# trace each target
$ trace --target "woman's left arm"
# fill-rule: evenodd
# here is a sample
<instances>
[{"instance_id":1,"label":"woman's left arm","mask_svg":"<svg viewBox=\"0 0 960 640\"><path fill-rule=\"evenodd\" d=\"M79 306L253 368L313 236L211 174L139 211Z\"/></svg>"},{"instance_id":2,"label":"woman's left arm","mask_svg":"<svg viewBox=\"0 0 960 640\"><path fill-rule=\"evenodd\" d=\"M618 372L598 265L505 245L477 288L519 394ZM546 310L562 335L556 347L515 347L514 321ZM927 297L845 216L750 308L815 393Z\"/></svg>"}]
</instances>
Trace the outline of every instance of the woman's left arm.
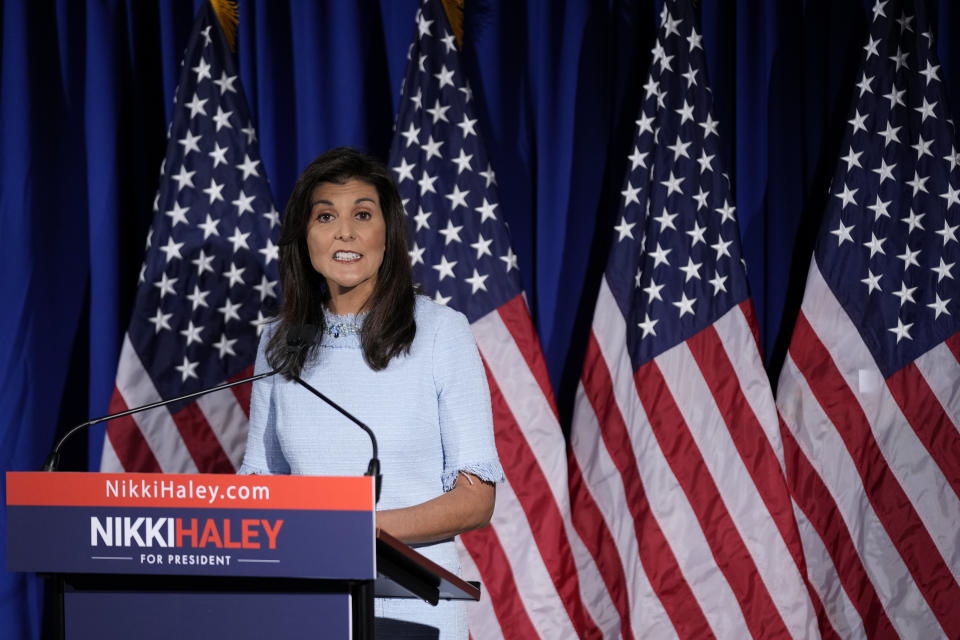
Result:
<instances>
[{"instance_id":1,"label":"woman's left arm","mask_svg":"<svg viewBox=\"0 0 960 640\"><path fill-rule=\"evenodd\" d=\"M380 511L376 515L377 526L398 539L408 544L433 542L450 538L461 533L484 526L488 523L492 515L495 501L495 485L461 470L452 489L433 499L410 507Z\"/></svg>"},{"instance_id":2,"label":"woman's left arm","mask_svg":"<svg viewBox=\"0 0 960 640\"><path fill-rule=\"evenodd\" d=\"M377 525L395 537L407 543L424 543L447 539L464 532L487 525L492 515L495 501L495 482L504 479L494 440L491 401L485 371L469 324L465 316L442 307L437 314L433 337L433 377L437 392L439 431L443 453L442 494L425 502L402 508L377 512Z\"/></svg>"}]
</instances>

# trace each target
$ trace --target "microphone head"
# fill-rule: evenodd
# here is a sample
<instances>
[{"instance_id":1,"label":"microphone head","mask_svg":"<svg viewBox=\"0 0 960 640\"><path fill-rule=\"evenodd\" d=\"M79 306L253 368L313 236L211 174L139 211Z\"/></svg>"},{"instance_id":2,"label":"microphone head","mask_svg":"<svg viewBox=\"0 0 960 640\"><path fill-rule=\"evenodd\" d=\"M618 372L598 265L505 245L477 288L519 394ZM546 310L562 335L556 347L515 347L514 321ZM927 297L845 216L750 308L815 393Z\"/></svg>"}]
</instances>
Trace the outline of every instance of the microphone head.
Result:
<instances>
[{"instance_id":1,"label":"microphone head","mask_svg":"<svg viewBox=\"0 0 960 640\"><path fill-rule=\"evenodd\" d=\"M319 331L317 326L312 324L293 325L288 329L287 336L287 348L289 352L295 352L303 350L311 346L316 343Z\"/></svg>"}]
</instances>

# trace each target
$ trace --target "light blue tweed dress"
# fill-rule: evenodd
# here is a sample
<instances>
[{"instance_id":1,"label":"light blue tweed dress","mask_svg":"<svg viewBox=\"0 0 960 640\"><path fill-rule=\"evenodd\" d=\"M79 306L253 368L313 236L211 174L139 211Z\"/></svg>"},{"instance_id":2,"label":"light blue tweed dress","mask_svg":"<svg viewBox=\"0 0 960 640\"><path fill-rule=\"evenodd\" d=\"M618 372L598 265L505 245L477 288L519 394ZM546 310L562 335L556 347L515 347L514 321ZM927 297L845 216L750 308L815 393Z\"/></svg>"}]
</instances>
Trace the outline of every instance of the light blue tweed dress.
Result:
<instances>
[{"instance_id":1,"label":"light blue tweed dress","mask_svg":"<svg viewBox=\"0 0 960 640\"><path fill-rule=\"evenodd\" d=\"M485 374L469 324L462 314L418 295L415 308L416 334L409 354L392 359L387 368L376 373L365 364L358 334L324 335L315 361L306 365L301 377L367 424L377 436L383 479L382 493L377 509L401 508L424 502L451 489L458 472L463 469L493 483L504 479L494 443L490 397ZM276 376L256 382L252 390L250 424L246 453L240 473L362 476L372 453L369 437L359 428L295 383ZM467 640L465 603L442 600L437 607L412 599L377 599L375 615L437 626L442 640ZM461 573L455 545L451 540L417 547L418 551L452 572ZM269 371L264 352L273 326L264 331L257 354L256 372ZM362 322L364 317L328 315L327 324Z\"/></svg>"}]
</instances>

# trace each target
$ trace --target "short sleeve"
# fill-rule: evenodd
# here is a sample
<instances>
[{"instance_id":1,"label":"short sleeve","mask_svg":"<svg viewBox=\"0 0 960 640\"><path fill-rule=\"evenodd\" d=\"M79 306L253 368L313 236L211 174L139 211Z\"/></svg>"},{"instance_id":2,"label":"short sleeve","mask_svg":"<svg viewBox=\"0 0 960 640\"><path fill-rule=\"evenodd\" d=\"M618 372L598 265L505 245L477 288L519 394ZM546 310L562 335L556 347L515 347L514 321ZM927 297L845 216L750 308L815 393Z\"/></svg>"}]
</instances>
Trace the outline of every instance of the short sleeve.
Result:
<instances>
[{"instance_id":1,"label":"short sleeve","mask_svg":"<svg viewBox=\"0 0 960 640\"><path fill-rule=\"evenodd\" d=\"M239 474L290 474L289 465L283 455L277 435L277 409L274 394L275 375L253 383L250 405L250 416L246 450ZM271 370L266 358L265 351L275 325L271 325L263 331L258 347L255 366L255 374L265 373Z\"/></svg>"},{"instance_id":2,"label":"short sleeve","mask_svg":"<svg viewBox=\"0 0 960 640\"><path fill-rule=\"evenodd\" d=\"M445 492L453 488L458 473L463 470L489 482L499 482L505 479L495 446L490 395L484 368L472 333L465 315L445 309L434 336L434 351L433 372L438 398L439 418L443 455L443 488Z\"/></svg>"}]
</instances>

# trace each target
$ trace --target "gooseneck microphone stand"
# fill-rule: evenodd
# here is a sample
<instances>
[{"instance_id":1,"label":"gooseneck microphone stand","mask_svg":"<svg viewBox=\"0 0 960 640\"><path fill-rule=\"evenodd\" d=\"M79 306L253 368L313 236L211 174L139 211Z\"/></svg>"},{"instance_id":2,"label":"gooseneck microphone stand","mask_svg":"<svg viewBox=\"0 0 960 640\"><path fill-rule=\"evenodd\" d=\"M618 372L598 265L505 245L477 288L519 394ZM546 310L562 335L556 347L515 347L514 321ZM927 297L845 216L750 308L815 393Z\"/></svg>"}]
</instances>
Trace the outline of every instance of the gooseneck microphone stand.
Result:
<instances>
[{"instance_id":1,"label":"gooseneck microphone stand","mask_svg":"<svg viewBox=\"0 0 960 640\"><path fill-rule=\"evenodd\" d=\"M56 471L59 465L61 451L65 443L77 433L99 423L201 396L276 375L282 369L275 369L270 371L183 395L170 399L162 400L116 413L103 416L78 424L67 430L57 442L43 464L42 471ZM293 376L292 380L309 391L365 431L371 440L372 454L365 475L373 477L375 481L375 502L379 501L382 485L377 441L374 432L356 417L298 376ZM314 343L318 332L314 325L305 325L301 327L291 327L288 332L287 349L292 353L304 350Z\"/></svg>"}]
</instances>

